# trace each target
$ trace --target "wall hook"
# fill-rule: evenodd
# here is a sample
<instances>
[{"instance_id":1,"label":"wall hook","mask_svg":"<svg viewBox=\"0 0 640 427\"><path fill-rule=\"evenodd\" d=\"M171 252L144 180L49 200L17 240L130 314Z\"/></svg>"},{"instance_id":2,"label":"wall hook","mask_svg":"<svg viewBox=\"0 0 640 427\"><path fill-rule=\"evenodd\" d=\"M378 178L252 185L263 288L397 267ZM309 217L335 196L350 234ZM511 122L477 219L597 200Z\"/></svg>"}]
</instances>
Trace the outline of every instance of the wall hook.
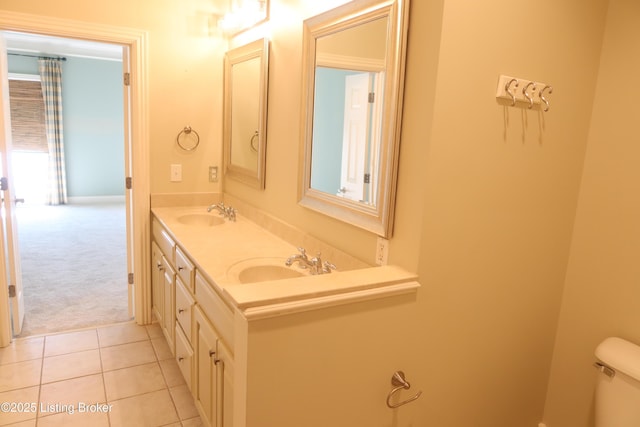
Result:
<instances>
[{"instance_id":1,"label":"wall hook","mask_svg":"<svg viewBox=\"0 0 640 427\"><path fill-rule=\"evenodd\" d=\"M528 91L529 87L532 87L531 92L535 92L536 88L535 82L530 82L523 88L522 93L525 98L526 98L529 103L528 109L531 109L533 106L533 98L529 93Z\"/></svg>"},{"instance_id":2,"label":"wall hook","mask_svg":"<svg viewBox=\"0 0 640 427\"><path fill-rule=\"evenodd\" d=\"M388 395L386 403L388 407L394 409L404 405L413 401L419 398L423 391L419 391L415 395L405 400L395 404L392 404L391 401L392 396L397 392L402 389L409 389L410 385L408 381L406 381L404 373L401 371L397 371L392 375L391 383L395 388L392 389Z\"/></svg>"},{"instance_id":3,"label":"wall hook","mask_svg":"<svg viewBox=\"0 0 640 427\"><path fill-rule=\"evenodd\" d=\"M550 94L554 91L552 87L547 85L541 91L540 89L539 96L540 100L545 104L543 111L546 112L549 110L550 106L549 101L545 98L544 93L546 89L549 95Z\"/></svg>"},{"instance_id":4,"label":"wall hook","mask_svg":"<svg viewBox=\"0 0 640 427\"><path fill-rule=\"evenodd\" d=\"M516 78L513 78L505 84L505 92L511 97L512 101L512 106L515 106L516 102L515 90L518 86L518 82ZM511 88L511 87L513 83L515 83L514 90L512 93Z\"/></svg>"}]
</instances>

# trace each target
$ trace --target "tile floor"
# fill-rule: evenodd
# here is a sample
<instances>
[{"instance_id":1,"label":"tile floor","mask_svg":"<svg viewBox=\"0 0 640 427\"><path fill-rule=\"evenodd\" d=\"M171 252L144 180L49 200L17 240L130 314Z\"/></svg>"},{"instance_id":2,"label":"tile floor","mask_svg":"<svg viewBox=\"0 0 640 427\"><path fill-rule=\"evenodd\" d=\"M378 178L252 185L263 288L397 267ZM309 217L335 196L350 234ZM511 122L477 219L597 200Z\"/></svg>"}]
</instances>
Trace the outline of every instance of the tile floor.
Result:
<instances>
[{"instance_id":1,"label":"tile floor","mask_svg":"<svg viewBox=\"0 0 640 427\"><path fill-rule=\"evenodd\" d=\"M134 323L123 323L99 328L16 340L8 347L0 349L0 426L10 425L15 427L84 426L134 426L183 426L193 427L202 425L190 393L158 325L139 326Z\"/></svg>"}]
</instances>

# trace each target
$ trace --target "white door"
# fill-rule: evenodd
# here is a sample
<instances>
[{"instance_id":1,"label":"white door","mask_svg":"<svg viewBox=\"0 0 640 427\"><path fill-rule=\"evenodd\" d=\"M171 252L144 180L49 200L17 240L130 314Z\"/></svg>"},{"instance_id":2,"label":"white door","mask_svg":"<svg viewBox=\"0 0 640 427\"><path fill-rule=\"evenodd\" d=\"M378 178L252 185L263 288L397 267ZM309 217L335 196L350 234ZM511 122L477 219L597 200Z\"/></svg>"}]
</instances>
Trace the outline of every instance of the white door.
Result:
<instances>
[{"instance_id":1,"label":"white door","mask_svg":"<svg viewBox=\"0 0 640 427\"><path fill-rule=\"evenodd\" d=\"M370 73L360 73L346 76L344 121L343 134L341 181L340 189L337 194L345 198L356 201L363 201L365 192L365 160L368 132L369 99Z\"/></svg>"},{"instance_id":2,"label":"white door","mask_svg":"<svg viewBox=\"0 0 640 427\"><path fill-rule=\"evenodd\" d=\"M10 158L11 154L11 127L9 102L8 71L6 50L3 36L0 33L0 96L2 101L0 120L0 176L2 176L2 227L3 231L1 244L4 250L1 261L5 269L0 279L0 285L3 289L7 289L7 294L0 292L0 305L5 306L0 309L0 314L5 309L7 302L6 294L8 298L11 325L4 325L0 322L1 335L6 335L7 331L11 332L11 327L14 336L20 334L24 317L24 304L22 282L17 234L17 227L14 209L15 198L13 187Z\"/></svg>"},{"instance_id":3,"label":"white door","mask_svg":"<svg viewBox=\"0 0 640 427\"><path fill-rule=\"evenodd\" d=\"M133 278L134 268L133 256L134 250L133 227L133 217L132 182L131 145L131 84L130 80L131 72L130 54L128 46L124 46L122 54L123 73L127 76L123 85L124 119L124 134L125 154L124 159L125 165L125 179L126 183L125 188L126 232L127 258L128 288L128 310L130 318L135 316L135 290Z\"/></svg>"}]
</instances>

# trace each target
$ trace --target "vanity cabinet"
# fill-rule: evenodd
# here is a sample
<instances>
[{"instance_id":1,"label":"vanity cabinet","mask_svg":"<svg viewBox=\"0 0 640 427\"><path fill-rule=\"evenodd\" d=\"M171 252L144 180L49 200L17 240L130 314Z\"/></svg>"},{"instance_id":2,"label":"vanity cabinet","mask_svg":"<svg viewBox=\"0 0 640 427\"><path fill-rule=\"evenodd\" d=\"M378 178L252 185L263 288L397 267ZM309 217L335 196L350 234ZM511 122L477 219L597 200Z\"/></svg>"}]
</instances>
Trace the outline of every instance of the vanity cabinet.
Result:
<instances>
[{"instance_id":1,"label":"vanity cabinet","mask_svg":"<svg viewBox=\"0 0 640 427\"><path fill-rule=\"evenodd\" d=\"M215 328L207 318L199 306L194 309L194 364L197 375L196 384L193 390L196 404L206 424L211 426L222 427L232 426L233 388L233 360L230 352L225 346Z\"/></svg>"},{"instance_id":2,"label":"vanity cabinet","mask_svg":"<svg viewBox=\"0 0 640 427\"><path fill-rule=\"evenodd\" d=\"M186 383L194 397L196 405L205 424L212 427L233 427L233 352L229 349L233 344L233 311L213 289L212 285L200 274L186 252L171 237L168 231L154 218L152 223L153 239L151 244L152 258L152 304L153 312L174 355Z\"/></svg>"},{"instance_id":3,"label":"vanity cabinet","mask_svg":"<svg viewBox=\"0 0 640 427\"><path fill-rule=\"evenodd\" d=\"M412 385L412 390L401 390L396 393L398 402L409 398L423 387L424 379L415 377L415 330L411 326L416 316L417 281L415 275L392 265L282 281L244 283L234 282L228 266L241 259L256 260L256 251L267 249L277 254L295 253L295 247L286 243L280 250L275 237L242 218L236 223L215 227L210 231L198 226L190 228L176 220L178 209L158 208L154 213L153 268L161 268L152 274L154 306L158 306L165 336L173 350L180 370L192 394L203 424L209 427L341 427L360 426L381 427L392 425L397 412L390 410L386 403L392 387L391 378L395 371L403 369ZM422 399L400 410L404 415L424 404Z\"/></svg>"}]
</instances>

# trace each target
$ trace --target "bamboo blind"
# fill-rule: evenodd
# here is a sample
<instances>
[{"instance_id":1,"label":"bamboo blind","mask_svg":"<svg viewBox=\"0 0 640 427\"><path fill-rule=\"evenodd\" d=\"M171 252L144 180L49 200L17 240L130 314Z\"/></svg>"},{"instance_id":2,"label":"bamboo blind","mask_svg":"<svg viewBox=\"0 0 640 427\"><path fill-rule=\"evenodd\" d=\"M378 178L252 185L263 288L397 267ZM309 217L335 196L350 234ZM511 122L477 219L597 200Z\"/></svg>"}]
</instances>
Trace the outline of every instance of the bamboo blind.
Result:
<instances>
[{"instance_id":1,"label":"bamboo blind","mask_svg":"<svg viewBox=\"0 0 640 427\"><path fill-rule=\"evenodd\" d=\"M10 108L12 133L13 149L20 151L31 151L48 152L45 127L44 103L42 93L41 85L40 81L9 80Z\"/></svg>"}]
</instances>

